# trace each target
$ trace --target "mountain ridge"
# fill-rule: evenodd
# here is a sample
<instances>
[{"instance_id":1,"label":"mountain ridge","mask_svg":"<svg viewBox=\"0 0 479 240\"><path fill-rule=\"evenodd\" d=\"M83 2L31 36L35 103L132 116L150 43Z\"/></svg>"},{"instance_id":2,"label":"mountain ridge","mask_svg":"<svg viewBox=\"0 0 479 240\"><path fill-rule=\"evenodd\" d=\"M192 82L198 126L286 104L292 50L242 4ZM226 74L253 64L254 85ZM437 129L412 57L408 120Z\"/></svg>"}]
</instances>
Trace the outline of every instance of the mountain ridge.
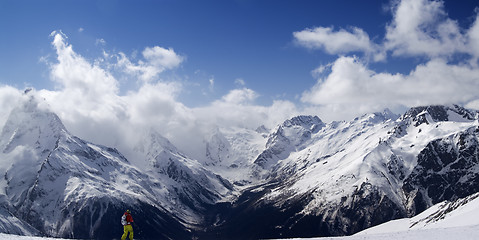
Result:
<instances>
[{"instance_id":1,"label":"mountain ridge","mask_svg":"<svg viewBox=\"0 0 479 240\"><path fill-rule=\"evenodd\" d=\"M17 224L3 226L15 233L64 237L108 239L118 235L122 230L105 227L117 225L118 216L126 207L133 210L141 228L137 236L146 239L168 238L241 239L348 235L393 219L414 216L437 202L461 198L479 191L475 186L479 186L479 164L477 160L479 146L478 113L456 105L416 107L399 116L388 111L367 114L349 121L325 123L317 116L298 116L288 119L267 134L264 126L257 129L217 128L204 140L205 155L197 158L187 156L153 129L145 131L132 148L138 158L132 163L116 149L87 142L70 134L56 115L27 95L25 101L13 110L0 135L1 158L0 205L0 214L6 217L15 217ZM430 182L437 178L449 179L434 185Z\"/></svg>"}]
</instances>

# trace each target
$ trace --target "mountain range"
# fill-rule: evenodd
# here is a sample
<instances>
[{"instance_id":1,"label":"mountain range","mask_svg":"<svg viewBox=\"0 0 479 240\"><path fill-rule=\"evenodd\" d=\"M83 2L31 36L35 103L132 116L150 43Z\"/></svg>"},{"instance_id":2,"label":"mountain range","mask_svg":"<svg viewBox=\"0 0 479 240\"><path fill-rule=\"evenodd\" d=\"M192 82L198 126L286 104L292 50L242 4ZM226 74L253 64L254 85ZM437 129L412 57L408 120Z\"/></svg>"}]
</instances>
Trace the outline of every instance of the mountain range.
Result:
<instances>
[{"instance_id":1,"label":"mountain range","mask_svg":"<svg viewBox=\"0 0 479 240\"><path fill-rule=\"evenodd\" d=\"M396 219L414 216L443 201L454 201L479 192L479 113L456 105L415 107L398 116L389 111L367 114L350 121L339 121L324 123L318 116L297 116L286 120L273 129L260 126L256 129L234 127L213 129L204 139L204 153L200 156L189 156L152 128L141 133L141 137L130 149L136 153L136 159L128 159L117 149L85 141L71 134L58 116L27 93L26 99L11 112L0 134L0 188L0 231L6 233L73 238L112 239L121 236L120 216L127 209L132 210L135 221L135 235L140 239L248 239L350 235L373 226Z\"/></svg>"}]
</instances>

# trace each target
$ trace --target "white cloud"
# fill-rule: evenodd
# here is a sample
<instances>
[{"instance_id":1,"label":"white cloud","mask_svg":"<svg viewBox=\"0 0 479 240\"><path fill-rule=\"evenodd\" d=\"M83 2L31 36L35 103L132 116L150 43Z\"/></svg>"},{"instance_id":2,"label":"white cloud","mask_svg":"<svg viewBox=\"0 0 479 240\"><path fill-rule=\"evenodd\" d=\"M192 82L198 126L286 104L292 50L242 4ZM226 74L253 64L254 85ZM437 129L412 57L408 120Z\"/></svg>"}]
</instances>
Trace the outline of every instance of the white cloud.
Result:
<instances>
[{"instance_id":1,"label":"white cloud","mask_svg":"<svg viewBox=\"0 0 479 240\"><path fill-rule=\"evenodd\" d=\"M168 127L178 123L184 123L183 119L188 119L187 109L175 99L181 90L181 85L177 83L166 83L160 82L153 84L145 81L138 90L129 92L122 97L119 93L119 83L110 71L96 64L92 64L73 50L72 46L67 43L67 37L60 32L52 32L54 39L52 43L57 53L57 62L50 64L52 80L58 83L57 89L53 91L47 90L41 90L37 93L49 103L53 111L60 115L66 126L73 132L84 138L110 146L127 145L122 139L127 139L128 129L134 129L156 125ZM145 49L143 54L147 62L141 62L137 65L133 64L127 57L120 53L120 59L114 67L119 69L124 68L139 72L143 77L149 71L155 72L147 78L151 77L164 69L176 67L181 61L177 58L172 50L165 50L156 47ZM162 131L165 135L169 132ZM108 59L108 54L104 55Z\"/></svg>"},{"instance_id":2,"label":"white cloud","mask_svg":"<svg viewBox=\"0 0 479 240\"><path fill-rule=\"evenodd\" d=\"M465 45L465 39L456 21L449 19L444 9L444 3L440 1L416 0L403 0L393 7L393 20L391 24L386 27L385 47L388 51L392 51L393 55L399 56L403 55L410 56L426 56L431 58L441 56L448 56L457 52L467 52Z\"/></svg>"},{"instance_id":3,"label":"white cloud","mask_svg":"<svg viewBox=\"0 0 479 240\"><path fill-rule=\"evenodd\" d=\"M472 62L476 65L479 58L479 12L476 16L476 17L475 21L471 27L467 32L467 37L468 41L467 48L474 57Z\"/></svg>"},{"instance_id":4,"label":"white cloud","mask_svg":"<svg viewBox=\"0 0 479 240\"><path fill-rule=\"evenodd\" d=\"M475 91L479 88L479 69L466 64L460 65L452 65L441 59L434 59L422 65L418 65L412 72L406 75L401 74L379 73L369 69L358 58L350 57L339 57L331 66L331 73L324 78L320 78L315 86L309 90L304 92L301 99L304 102L320 106L324 112L329 112L329 117L333 116L341 119L353 117L363 113L378 111L388 107L392 108L398 106L412 106L434 104L446 104L453 103L466 105L479 99L479 92Z\"/></svg>"},{"instance_id":5,"label":"white cloud","mask_svg":"<svg viewBox=\"0 0 479 240\"><path fill-rule=\"evenodd\" d=\"M37 90L34 94L45 101L54 112L58 114L69 131L78 136L89 141L117 148L128 157L136 156L132 148L143 131L152 128L156 130L185 152L191 154L204 151L203 139L208 130L216 126L231 127L240 126L254 129L263 124L272 127L290 117L299 113L294 104L287 101L275 101L272 106L259 106L254 103L258 95L255 91L244 87L232 90L207 106L192 108L187 107L178 100L179 96L184 90L184 86L177 82L151 81L138 81L139 87L124 93L119 92L120 81L114 77L114 72L131 71L129 75L141 77L146 72L145 67L172 68L177 67L183 60L177 57L172 49L148 48L142 52L143 60L133 63L124 53L103 53L102 58L89 61L74 51L73 47L67 42L67 36L60 32L52 32L52 45L58 56L52 63L45 59L50 68L52 80L58 84L54 90ZM8 87L2 87L0 91L0 104L15 105L7 100L16 95L21 95L21 91ZM214 86L214 78L209 78L210 87ZM10 109L6 107L1 110L6 112Z\"/></svg>"},{"instance_id":6,"label":"white cloud","mask_svg":"<svg viewBox=\"0 0 479 240\"><path fill-rule=\"evenodd\" d=\"M138 91L131 91L125 96L120 97L127 103L127 106L129 119L133 124L144 125L152 125L156 122L159 123L168 124L170 117L181 112L187 112L182 104L176 101L177 94L181 91L181 86L176 83L162 83L160 82L153 85L148 83L144 84Z\"/></svg>"},{"instance_id":7,"label":"white cloud","mask_svg":"<svg viewBox=\"0 0 479 240\"><path fill-rule=\"evenodd\" d=\"M13 87L9 86L0 86L0 126L4 125L11 111L21 99L22 97L22 92L19 90Z\"/></svg>"},{"instance_id":8,"label":"white cloud","mask_svg":"<svg viewBox=\"0 0 479 240\"><path fill-rule=\"evenodd\" d=\"M338 32L329 27L317 27L313 29L306 29L298 32L294 32L293 34L298 44L305 47L313 49L322 49L331 54L339 54L351 52L360 52L371 53L375 51L374 43L371 42L368 34L361 29L356 27L351 28L351 32L340 28Z\"/></svg>"},{"instance_id":9,"label":"white cloud","mask_svg":"<svg viewBox=\"0 0 479 240\"><path fill-rule=\"evenodd\" d=\"M174 52L172 48L167 49L157 46L152 47L148 47L143 50L142 53L144 60L140 60L136 63L133 63L125 54L121 52L117 54L114 54L111 56L116 57L117 62L113 65L122 71L140 79L145 82L149 82L155 80L158 75L166 70L170 70L179 67L181 63L185 60L185 57L181 56Z\"/></svg>"},{"instance_id":10,"label":"white cloud","mask_svg":"<svg viewBox=\"0 0 479 240\"><path fill-rule=\"evenodd\" d=\"M254 101L258 96L258 94L252 90L247 88L242 88L244 89L235 89L231 91L226 95L222 97L222 101L226 103L235 104L241 104L250 103Z\"/></svg>"},{"instance_id":11,"label":"white cloud","mask_svg":"<svg viewBox=\"0 0 479 240\"><path fill-rule=\"evenodd\" d=\"M389 52L392 56L423 57L430 59L441 57L449 58L458 53L470 56L476 63L479 56L479 25L476 15L476 21L470 29L461 29L457 22L449 17L444 7L444 2L440 1L420 0L402 0L392 2L391 11L393 15L392 21L387 24L385 37L382 43L374 43L365 31L357 27L350 27L350 30L341 29L336 31L331 27L323 27L309 28L293 33L296 42L301 46L311 49L323 50L329 54L346 54L354 52L363 52L367 58L371 57L375 61L385 61Z\"/></svg>"},{"instance_id":12,"label":"white cloud","mask_svg":"<svg viewBox=\"0 0 479 240\"><path fill-rule=\"evenodd\" d=\"M384 108L400 108L431 104L460 104L470 107L478 107L479 94L474 90L479 88L479 20L477 15L474 24L468 29L462 29L456 21L449 18L445 10L443 1L415 0L392 1L391 9L393 16L392 21L386 25L386 33L382 43L373 44L366 33L357 27L349 31L342 30L334 31L330 28L319 27L294 33L295 40L305 47L323 50L330 54L347 54L353 52L365 52L365 57L340 56L334 62L322 65L312 71L313 76L319 80L311 89L303 92L301 100L306 103L313 104L312 108L332 119L340 119L351 118L367 112L380 111ZM393 57L406 57L419 59L420 63L407 74L394 74L387 72L377 72L370 69L367 63L371 55L377 60L385 60L388 53Z\"/></svg>"},{"instance_id":13,"label":"white cloud","mask_svg":"<svg viewBox=\"0 0 479 240\"><path fill-rule=\"evenodd\" d=\"M184 57L177 55L172 48L167 49L160 47L156 46L151 48L147 47L142 53L142 54L149 64L160 68L171 69L178 67L184 59Z\"/></svg>"},{"instance_id":14,"label":"white cloud","mask_svg":"<svg viewBox=\"0 0 479 240\"><path fill-rule=\"evenodd\" d=\"M51 33L54 38L52 45L56 48L58 64L51 65L51 76L54 81L60 84L59 88L74 89L82 94L100 96L105 93L116 93L118 90L117 82L111 74L98 66L90 63L73 51L72 46L66 42L66 37L63 33L55 31Z\"/></svg>"}]
</instances>

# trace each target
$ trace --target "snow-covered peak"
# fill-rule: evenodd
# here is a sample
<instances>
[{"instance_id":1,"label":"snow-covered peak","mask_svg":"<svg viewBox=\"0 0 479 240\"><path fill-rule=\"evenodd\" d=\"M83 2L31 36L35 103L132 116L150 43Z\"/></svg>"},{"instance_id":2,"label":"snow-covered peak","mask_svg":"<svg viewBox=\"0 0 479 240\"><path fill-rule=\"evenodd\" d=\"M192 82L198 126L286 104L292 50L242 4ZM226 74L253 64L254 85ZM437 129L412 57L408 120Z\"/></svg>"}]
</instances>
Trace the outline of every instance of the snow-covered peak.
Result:
<instances>
[{"instance_id":1,"label":"snow-covered peak","mask_svg":"<svg viewBox=\"0 0 479 240\"><path fill-rule=\"evenodd\" d=\"M272 147L271 146L283 143L295 146L298 146L311 137L311 135L316 133L326 125L321 121L319 117L315 116L297 116L287 120L277 127L273 133L269 137L266 148Z\"/></svg>"},{"instance_id":2,"label":"snow-covered peak","mask_svg":"<svg viewBox=\"0 0 479 240\"><path fill-rule=\"evenodd\" d=\"M297 116L285 121L274 130L268 137L266 145L266 150L261 153L254 162L263 169L268 169L275 165L280 160L287 158L291 152L297 151L303 149L307 144L313 135L319 132L322 128L326 126L317 116Z\"/></svg>"},{"instance_id":3,"label":"snow-covered peak","mask_svg":"<svg viewBox=\"0 0 479 240\"><path fill-rule=\"evenodd\" d=\"M258 129L257 127L255 131L260 134L264 137L267 137L268 135L270 130L263 125L259 126Z\"/></svg>"},{"instance_id":4,"label":"snow-covered peak","mask_svg":"<svg viewBox=\"0 0 479 240\"><path fill-rule=\"evenodd\" d=\"M154 129L150 128L149 130L143 132L140 136L139 140L134 147L134 151L140 154L139 158L140 157L147 159L152 159L156 158L159 154L179 154L178 150L168 139L164 137Z\"/></svg>"},{"instance_id":5,"label":"snow-covered peak","mask_svg":"<svg viewBox=\"0 0 479 240\"><path fill-rule=\"evenodd\" d=\"M282 123L280 127L282 128L286 128L299 127L310 130L311 132L315 133L325 126L325 125L321 120L320 118L316 116L312 116L300 115L287 120Z\"/></svg>"},{"instance_id":6,"label":"snow-covered peak","mask_svg":"<svg viewBox=\"0 0 479 240\"><path fill-rule=\"evenodd\" d=\"M389 120L396 121L399 117L399 115L395 114L388 109L387 108L381 112L377 112L368 114L365 114L362 116L354 119L353 122L360 122L367 123L371 125L372 125L383 122Z\"/></svg>"},{"instance_id":7,"label":"snow-covered peak","mask_svg":"<svg viewBox=\"0 0 479 240\"><path fill-rule=\"evenodd\" d=\"M204 163L207 165L216 165L221 162L229 158L230 156L231 146L230 144L222 132L216 127L204 140L205 144L207 162Z\"/></svg>"},{"instance_id":8,"label":"snow-covered peak","mask_svg":"<svg viewBox=\"0 0 479 240\"><path fill-rule=\"evenodd\" d=\"M457 105L443 106L445 105L432 105L430 106L426 106L414 107L410 109L397 120L397 124L392 131L393 135L397 137L404 136L409 131L423 131L420 129L415 129L423 124L430 125L445 124L458 126L462 124L468 124L478 120L478 111L469 110Z\"/></svg>"},{"instance_id":9,"label":"snow-covered peak","mask_svg":"<svg viewBox=\"0 0 479 240\"><path fill-rule=\"evenodd\" d=\"M424 123L429 124L436 122L443 122L447 121L460 122L469 122L475 120L477 113L459 106L457 105L446 106L440 105L433 105L429 106L415 107L408 110L400 119L405 120L410 119L416 127Z\"/></svg>"},{"instance_id":10,"label":"snow-covered peak","mask_svg":"<svg viewBox=\"0 0 479 240\"><path fill-rule=\"evenodd\" d=\"M38 148L50 148L56 143L50 139L57 139L62 132L68 132L57 115L45 109L40 108L36 100L32 97L12 110L4 126L0 135L0 146L3 152L9 152L19 145L26 145L35 146Z\"/></svg>"}]
</instances>

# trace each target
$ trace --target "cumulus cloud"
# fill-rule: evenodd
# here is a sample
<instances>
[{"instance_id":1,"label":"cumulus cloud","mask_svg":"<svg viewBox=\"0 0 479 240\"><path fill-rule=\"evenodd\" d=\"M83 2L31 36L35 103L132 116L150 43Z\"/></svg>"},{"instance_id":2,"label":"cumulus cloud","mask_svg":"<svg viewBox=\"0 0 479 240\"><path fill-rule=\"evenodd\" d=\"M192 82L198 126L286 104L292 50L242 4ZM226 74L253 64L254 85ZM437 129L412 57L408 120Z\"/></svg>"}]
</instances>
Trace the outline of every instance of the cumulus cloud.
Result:
<instances>
[{"instance_id":1,"label":"cumulus cloud","mask_svg":"<svg viewBox=\"0 0 479 240\"><path fill-rule=\"evenodd\" d=\"M339 57L330 67L330 74L323 78L320 78L314 87L303 93L301 100L308 103L322 106L322 111L343 119L355 117L360 113L379 111L385 108L392 108L396 106L413 106L433 104L443 104L454 103L467 105L479 98L479 93L475 90L479 88L479 69L468 65L450 65L443 59L434 59L418 66L408 74L402 74L378 73L370 69L356 57Z\"/></svg>"},{"instance_id":2,"label":"cumulus cloud","mask_svg":"<svg viewBox=\"0 0 479 240\"><path fill-rule=\"evenodd\" d=\"M416 0L404 0L391 3L392 21L386 25L386 33L382 42L374 44L365 32L357 27L349 31L342 30L334 31L330 28L320 27L293 33L296 41L306 48L323 50L330 54L348 54L356 52L365 52L364 57L342 55L338 57L334 62L320 66L311 72L319 80L312 88L302 93L301 101L311 104L321 113L337 119L351 118L360 114L375 111L380 111L385 108L400 108L431 104L460 104L470 107L478 107L479 92L473 91L479 87L479 70L477 62L479 58L479 22L478 17L469 29L462 29L455 20L450 19L446 12L442 1ZM374 56L374 60L384 60L388 57L415 58L420 63L407 73L376 72L369 67L369 56Z\"/></svg>"},{"instance_id":3,"label":"cumulus cloud","mask_svg":"<svg viewBox=\"0 0 479 240\"><path fill-rule=\"evenodd\" d=\"M117 54L114 54L110 57L114 57L118 60L114 65L114 67L118 68L134 77L136 77L145 82L150 82L156 79L158 75L166 70L170 70L178 67L185 59L185 57L177 54L172 48L167 49L157 46L152 47L146 47L142 52L143 59L136 62L132 62L125 54L121 52Z\"/></svg>"},{"instance_id":4,"label":"cumulus cloud","mask_svg":"<svg viewBox=\"0 0 479 240\"><path fill-rule=\"evenodd\" d=\"M45 89L35 90L30 93L42 101L61 118L66 127L71 133L89 141L117 148L130 159L135 159L134 145L144 132L153 129L166 137L181 150L193 157L204 150L204 137L211 129L219 127L245 127L254 129L261 125L272 127L284 120L299 113L295 105L287 101L276 101L270 106L259 106L255 104L258 93L241 85L238 89L233 89L223 96L205 106L192 108L186 106L178 100L185 87L180 82L152 80L152 76L162 71L179 67L184 60L171 49L156 47L146 48L141 54L142 60L135 62L122 53L106 52L98 59L89 60L80 55L68 41L68 37L60 31L56 31L51 34L52 46L56 53L56 59L44 58L49 68L51 80L56 84L54 89L49 90ZM4 86L0 88L0 110L1 122L5 121L11 109L23 96L23 92L12 87ZM122 81L115 77L117 72L133 71L128 76L139 84L138 88L124 92L120 91ZM148 76L148 67L157 68ZM214 77L209 80L210 87L214 87Z\"/></svg>"},{"instance_id":5,"label":"cumulus cloud","mask_svg":"<svg viewBox=\"0 0 479 240\"><path fill-rule=\"evenodd\" d=\"M349 30L343 29L335 30L331 27L324 27L308 28L301 31L293 32L294 39L301 46L311 49L322 50L329 54L346 54L354 52L361 52L374 61L384 61L389 53L395 57L425 57L431 59L439 57L449 58L456 54L465 54L473 58L476 64L479 56L479 24L477 19L470 29L461 29L457 21L449 18L442 1L417 0L392 1L391 10L393 17L391 22L387 24L383 43L374 43L363 29L356 27L350 27Z\"/></svg>"},{"instance_id":6,"label":"cumulus cloud","mask_svg":"<svg viewBox=\"0 0 479 240\"><path fill-rule=\"evenodd\" d=\"M99 95L99 93L111 92L114 93L118 91L118 87L117 82L112 75L99 67L100 66L93 65L74 52L72 46L66 42L66 36L60 32L54 31L51 35L54 39L52 44L56 50L57 56L58 64L51 65L51 76L54 81L58 83L60 88L71 89L75 89L83 94L92 95Z\"/></svg>"},{"instance_id":7,"label":"cumulus cloud","mask_svg":"<svg viewBox=\"0 0 479 240\"><path fill-rule=\"evenodd\" d=\"M67 38L62 32L52 32L53 40L52 44L56 51L57 55L57 63L50 63L50 72L51 78L56 84L56 91L44 90L38 91L61 115L65 120L70 121L90 116L96 119L108 119L122 108L121 103L117 98L119 90L119 86L118 82L112 74L96 64L92 64L74 51L72 46L66 42Z\"/></svg>"},{"instance_id":8,"label":"cumulus cloud","mask_svg":"<svg viewBox=\"0 0 479 240\"><path fill-rule=\"evenodd\" d=\"M377 47L370 39L368 34L361 29L353 26L350 31L343 29L336 31L329 27L317 27L312 29L307 29L293 33L295 40L300 45L312 49L321 49L330 54L339 54L353 52L363 52L367 54L374 54L376 60L382 60L383 58L382 54L377 51Z\"/></svg>"},{"instance_id":9,"label":"cumulus cloud","mask_svg":"<svg viewBox=\"0 0 479 240\"><path fill-rule=\"evenodd\" d=\"M475 21L471 27L467 32L467 48L472 55L474 56L471 62L471 63L476 64L477 64L479 57L479 12L476 16L476 20Z\"/></svg>"},{"instance_id":10,"label":"cumulus cloud","mask_svg":"<svg viewBox=\"0 0 479 240\"><path fill-rule=\"evenodd\" d=\"M11 111L21 99L22 97L22 92L19 90L13 87L9 86L0 86L0 126L4 125Z\"/></svg>"},{"instance_id":11,"label":"cumulus cloud","mask_svg":"<svg viewBox=\"0 0 479 240\"><path fill-rule=\"evenodd\" d=\"M392 51L392 54L398 56L405 55L414 56L421 55L429 57L446 56L459 52L467 52L466 46L466 38L461 32L457 22L449 18L444 8L444 3L439 1L417 0L403 0L393 7L393 22L386 27L385 47L388 51Z\"/></svg>"},{"instance_id":12,"label":"cumulus cloud","mask_svg":"<svg viewBox=\"0 0 479 240\"><path fill-rule=\"evenodd\" d=\"M145 49L142 53L144 57L151 65L165 68L166 69L171 69L176 67L180 65L184 58L176 54L172 48L167 49L160 47L156 46L151 48L149 47L145 48Z\"/></svg>"},{"instance_id":13,"label":"cumulus cloud","mask_svg":"<svg viewBox=\"0 0 479 240\"><path fill-rule=\"evenodd\" d=\"M231 91L226 95L222 97L222 101L226 103L237 104L250 103L254 101L258 96L258 94L252 90L247 88L242 88L244 89L235 89Z\"/></svg>"}]
</instances>

